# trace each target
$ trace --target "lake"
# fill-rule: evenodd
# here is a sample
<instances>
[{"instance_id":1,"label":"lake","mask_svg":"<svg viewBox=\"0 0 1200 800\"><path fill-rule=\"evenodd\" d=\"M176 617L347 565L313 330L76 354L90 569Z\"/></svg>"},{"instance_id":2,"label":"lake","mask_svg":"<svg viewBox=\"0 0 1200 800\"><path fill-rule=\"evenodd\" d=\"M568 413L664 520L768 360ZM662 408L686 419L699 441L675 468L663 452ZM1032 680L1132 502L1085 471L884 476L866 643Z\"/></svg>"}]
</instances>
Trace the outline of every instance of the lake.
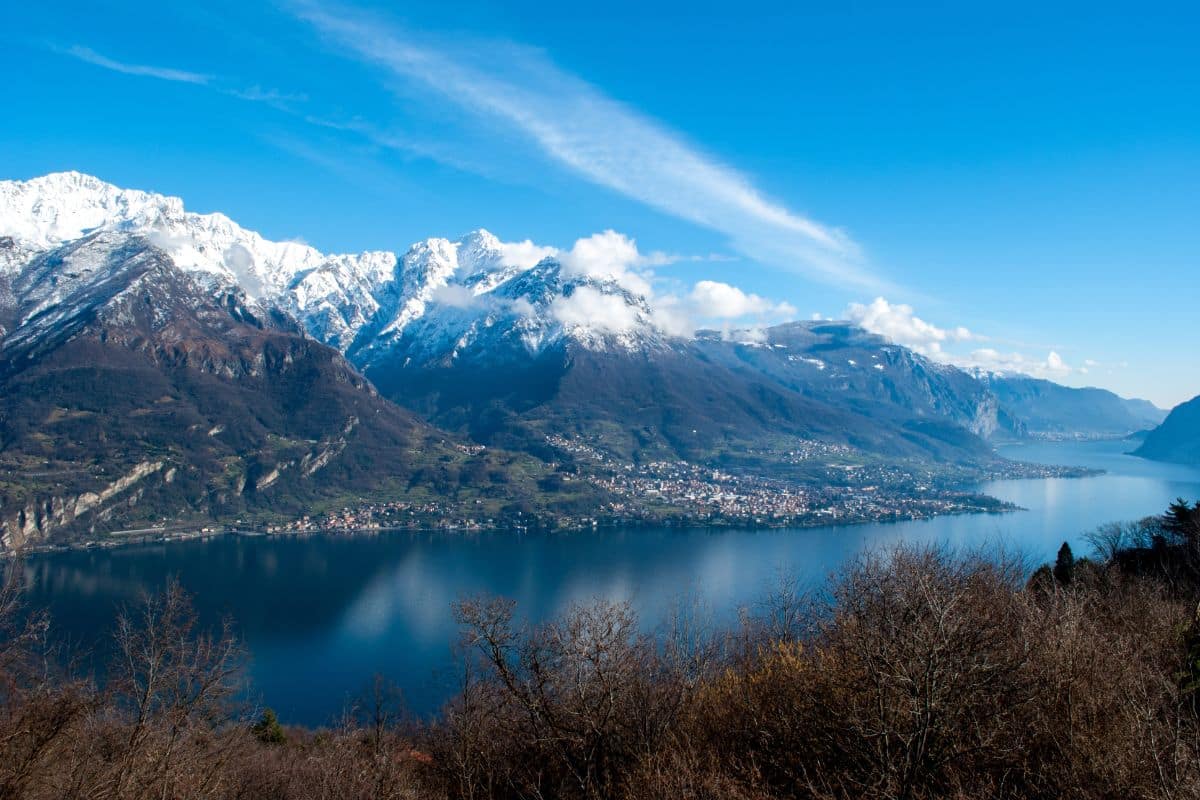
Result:
<instances>
[{"instance_id":1,"label":"lake","mask_svg":"<svg viewBox=\"0 0 1200 800\"><path fill-rule=\"evenodd\" d=\"M411 707L420 714L435 710L454 688L453 647L458 633L449 608L454 599L483 592L516 598L520 613L535 621L552 616L574 604L598 597L630 600L647 626L657 623L684 597L700 600L719 619L732 620L738 607L753 604L782 573L816 584L862 548L904 541L945 543L958 548L1002 544L1040 562L1050 560L1064 540L1080 555L1089 551L1083 535L1103 523L1160 513L1174 497L1200 498L1200 470L1145 461L1124 455L1130 442L1042 443L1002 447L1003 455L1022 460L1103 468L1108 474L1090 478L992 482L982 490L1028 510L999 515L971 515L910 522L822 528L759 530L623 529L564 534L390 532L375 535L262 538L220 537L211 540L60 553L31 558L24 566L30 604L49 608L61 636L90 647L111 630L115 609L176 575L194 596L203 621L232 614L252 656L251 675L258 696L288 723L326 723L379 671L402 688Z\"/></svg>"}]
</instances>

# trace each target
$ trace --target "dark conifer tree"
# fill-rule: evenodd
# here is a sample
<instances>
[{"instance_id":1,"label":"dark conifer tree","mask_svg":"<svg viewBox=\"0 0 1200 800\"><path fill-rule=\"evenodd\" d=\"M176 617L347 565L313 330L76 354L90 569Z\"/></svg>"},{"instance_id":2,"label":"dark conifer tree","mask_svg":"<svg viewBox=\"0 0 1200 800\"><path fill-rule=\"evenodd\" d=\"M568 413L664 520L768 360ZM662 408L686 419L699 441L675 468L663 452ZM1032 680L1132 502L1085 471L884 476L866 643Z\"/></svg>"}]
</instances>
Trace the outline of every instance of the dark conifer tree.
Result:
<instances>
[{"instance_id":1,"label":"dark conifer tree","mask_svg":"<svg viewBox=\"0 0 1200 800\"><path fill-rule=\"evenodd\" d=\"M1200 541L1200 500L1192 506L1182 498L1178 498L1175 502L1171 503L1167 511L1160 520L1163 530L1182 544L1190 544Z\"/></svg>"},{"instance_id":2,"label":"dark conifer tree","mask_svg":"<svg viewBox=\"0 0 1200 800\"><path fill-rule=\"evenodd\" d=\"M1073 553L1068 543L1064 542L1058 552L1053 572L1055 578L1058 583L1062 585L1067 585L1071 583L1074 574L1075 560Z\"/></svg>"},{"instance_id":3,"label":"dark conifer tree","mask_svg":"<svg viewBox=\"0 0 1200 800\"><path fill-rule=\"evenodd\" d=\"M257 722L251 726L251 731L258 740L268 744L283 744L286 740L286 736L275 712L270 708L266 708Z\"/></svg>"}]
</instances>

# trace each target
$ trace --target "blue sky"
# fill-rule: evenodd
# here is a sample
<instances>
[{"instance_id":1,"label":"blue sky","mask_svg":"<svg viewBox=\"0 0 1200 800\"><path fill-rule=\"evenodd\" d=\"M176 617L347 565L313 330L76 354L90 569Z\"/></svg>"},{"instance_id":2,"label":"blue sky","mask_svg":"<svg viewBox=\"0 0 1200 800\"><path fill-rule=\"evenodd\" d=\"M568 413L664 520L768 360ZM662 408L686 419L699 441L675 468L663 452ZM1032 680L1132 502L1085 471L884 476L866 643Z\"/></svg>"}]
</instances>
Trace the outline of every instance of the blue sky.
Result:
<instances>
[{"instance_id":1,"label":"blue sky","mask_svg":"<svg viewBox=\"0 0 1200 800\"><path fill-rule=\"evenodd\" d=\"M1200 392L1200 58L1200 11L1187 4L966 4L626 3L446 2L365 5L303 2L160 2L20 4L7 9L0 56L7 94L0 132L0 178L22 178L78 168L120 185L179 195L196 211L218 210L273 239L300 237L323 250L403 249L414 240L486 227L503 238L567 247L580 237L611 228L635 239L641 252L676 255L653 270L664 286L719 280L810 315L850 317L955 364L1015 365L1072 385L1098 385L1170 406Z\"/></svg>"}]
</instances>

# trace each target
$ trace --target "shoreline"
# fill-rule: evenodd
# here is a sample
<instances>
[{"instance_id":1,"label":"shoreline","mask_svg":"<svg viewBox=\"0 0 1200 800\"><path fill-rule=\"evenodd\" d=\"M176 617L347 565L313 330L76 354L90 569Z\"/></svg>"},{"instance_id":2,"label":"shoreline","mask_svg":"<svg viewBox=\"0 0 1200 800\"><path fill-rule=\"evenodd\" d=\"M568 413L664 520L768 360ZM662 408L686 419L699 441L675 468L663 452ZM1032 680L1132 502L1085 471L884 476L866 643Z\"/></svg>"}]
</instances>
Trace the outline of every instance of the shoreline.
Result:
<instances>
[{"instance_id":1,"label":"shoreline","mask_svg":"<svg viewBox=\"0 0 1200 800\"><path fill-rule=\"evenodd\" d=\"M1003 504L993 508L966 509L922 515L837 521L792 519L768 522L750 520L694 521L678 519L650 520L633 518L598 521L591 524L548 526L478 525L410 526L383 525L377 526L316 528L309 530L264 531L251 528L226 527L220 530L199 531L185 530L98 540L90 540L30 547L14 552L8 551L0 553L0 563L30 556L41 556L93 550L110 550L141 545L165 545L230 537L255 538L304 538L320 536L359 537L369 535L400 533L419 534L450 534L509 533L521 535L531 532L573 534L617 528L670 528L683 530L744 531L823 528L850 528L866 525L929 521L945 517L980 515L1000 515L1029 510L1014 504Z\"/></svg>"},{"instance_id":2,"label":"shoreline","mask_svg":"<svg viewBox=\"0 0 1200 800\"><path fill-rule=\"evenodd\" d=\"M27 556L49 555L76 551L116 549L138 545L169 544L229 536L258 537L306 537L318 535L338 535L359 536L370 534L405 532L413 533L548 532L573 533L612 528L670 528L704 530L775 530L787 528L806 529L825 527L847 528L870 524L885 524L931 520L944 517L982 514L998 516L1027 509L975 491L985 484L1001 480L1073 480L1103 476L1108 470L1086 467L1038 464L1005 459L1020 467L1006 475L995 474L961 488L964 499L989 502L993 505L882 517L830 519L828 515L764 519L748 518L695 519L683 516L652 518L631 516L583 517L573 523L537 524L456 524L452 521L410 525L327 526L316 524L309 528L264 530L239 523L225 524L211 521L169 529L143 528L109 532L105 538L29 546L16 551L0 551L0 563Z\"/></svg>"}]
</instances>

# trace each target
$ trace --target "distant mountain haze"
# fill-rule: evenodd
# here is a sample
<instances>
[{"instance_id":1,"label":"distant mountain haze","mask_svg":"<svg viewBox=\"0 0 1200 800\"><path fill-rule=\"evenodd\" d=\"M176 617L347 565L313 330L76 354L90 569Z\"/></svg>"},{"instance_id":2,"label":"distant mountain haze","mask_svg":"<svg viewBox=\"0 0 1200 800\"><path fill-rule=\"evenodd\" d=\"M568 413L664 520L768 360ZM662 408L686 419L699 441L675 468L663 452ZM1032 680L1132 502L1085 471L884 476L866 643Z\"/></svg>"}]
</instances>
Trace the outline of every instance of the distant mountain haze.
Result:
<instances>
[{"instance_id":1,"label":"distant mountain haze","mask_svg":"<svg viewBox=\"0 0 1200 800\"><path fill-rule=\"evenodd\" d=\"M1099 435L1124 435L1156 426L1165 419L1167 412L1144 400L1121 398L1109 391L1096 388L1068 388L1047 380L1017 375L982 374L981 379L993 392L1002 406L1015 418L1022 420L1029 433L1052 436L1085 433Z\"/></svg>"}]
</instances>

